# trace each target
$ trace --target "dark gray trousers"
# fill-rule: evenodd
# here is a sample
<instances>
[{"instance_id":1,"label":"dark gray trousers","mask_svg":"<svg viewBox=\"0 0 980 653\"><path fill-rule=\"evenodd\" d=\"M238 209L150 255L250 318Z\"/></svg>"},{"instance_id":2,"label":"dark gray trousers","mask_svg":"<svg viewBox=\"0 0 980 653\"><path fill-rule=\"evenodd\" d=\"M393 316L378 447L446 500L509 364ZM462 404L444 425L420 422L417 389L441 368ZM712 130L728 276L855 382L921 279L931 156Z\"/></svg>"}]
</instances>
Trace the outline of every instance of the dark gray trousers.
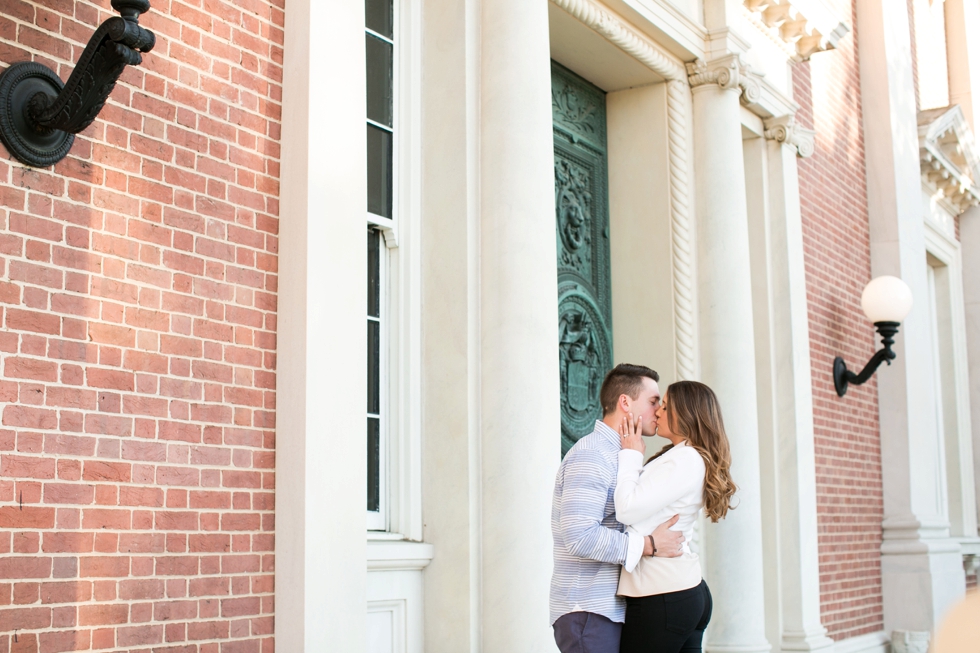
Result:
<instances>
[{"instance_id":1,"label":"dark gray trousers","mask_svg":"<svg viewBox=\"0 0 980 653\"><path fill-rule=\"evenodd\" d=\"M619 653L621 634L623 624L614 622L599 614L586 612L572 612L562 616L553 625L556 642L561 653Z\"/></svg>"}]
</instances>

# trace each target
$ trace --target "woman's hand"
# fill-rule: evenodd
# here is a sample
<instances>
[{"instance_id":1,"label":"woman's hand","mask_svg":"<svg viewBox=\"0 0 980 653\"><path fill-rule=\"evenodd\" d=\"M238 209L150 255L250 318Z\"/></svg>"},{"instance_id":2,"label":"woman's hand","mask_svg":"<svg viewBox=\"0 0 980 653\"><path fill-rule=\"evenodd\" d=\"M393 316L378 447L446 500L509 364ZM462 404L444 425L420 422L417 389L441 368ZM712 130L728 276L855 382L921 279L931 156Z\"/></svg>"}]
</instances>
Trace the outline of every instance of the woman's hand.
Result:
<instances>
[{"instance_id":1,"label":"woman's hand","mask_svg":"<svg viewBox=\"0 0 980 653\"><path fill-rule=\"evenodd\" d=\"M628 417L624 417L619 427L619 432L621 436L621 447L624 449L632 449L644 454L645 452L645 443L642 437L642 417L638 415L635 419L631 412Z\"/></svg>"}]
</instances>

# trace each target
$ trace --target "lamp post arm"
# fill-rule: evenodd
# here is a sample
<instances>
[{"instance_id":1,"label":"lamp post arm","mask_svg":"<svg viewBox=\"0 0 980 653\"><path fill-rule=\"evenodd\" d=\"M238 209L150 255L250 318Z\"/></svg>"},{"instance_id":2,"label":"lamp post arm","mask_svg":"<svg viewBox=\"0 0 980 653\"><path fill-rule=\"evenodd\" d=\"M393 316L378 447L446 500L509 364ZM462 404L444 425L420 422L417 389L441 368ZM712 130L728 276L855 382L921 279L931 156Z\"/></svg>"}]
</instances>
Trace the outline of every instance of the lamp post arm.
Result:
<instances>
[{"instance_id":1,"label":"lamp post arm","mask_svg":"<svg viewBox=\"0 0 980 653\"><path fill-rule=\"evenodd\" d=\"M876 352L860 372L856 374L848 369L842 357L838 356L834 359L833 376L836 391L839 396L843 397L847 390L847 386L851 384L858 385L865 383L876 371L883 361L889 363L896 358L896 354L891 348L894 343L894 336L898 333L899 322L876 322L875 326L882 339L883 348Z\"/></svg>"},{"instance_id":2,"label":"lamp post arm","mask_svg":"<svg viewBox=\"0 0 980 653\"><path fill-rule=\"evenodd\" d=\"M105 21L93 34L62 91L54 98L44 92L34 94L27 107L27 117L37 130L59 130L74 134L81 132L93 122L101 110L126 66L142 64L141 52L149 52L155 44L154 34L138 25L135 18L112 17Z\"/></svg>"},{"instance_id":3,"label":"lamp post arm","mask_svg":"<svg viewBox=\"0 0 980 653\"><path fill-rule=\"evenodd\" d=\"M856 374L850 370L846 370L845 378L849 384L859 385L865 383L875 372L882 363L887 362L890 366L890 362L896 358L895 352L888 347L880 349L876 352L861 371Z\"/></svg>"},{"instance_id":4,"label":"lamp post arm","mask_svg":"<svg viewBox=\"0 0 980 653\"><path fill-rule=\"evenodd\" d=\"M75 136L95 120L127 65L139 65L142 61L141 53L149 52L155 44L155 35L138 24L139 16L150 9L150 0L111 0L111 5L120 15L106 20L94 32L69 78L64 84L55 72L39 62L27 61L12 64L0 73L0 139L10 154L22 163L37 167L45 167L55 164L68 154Z\"/></svg>"}]
</instances>

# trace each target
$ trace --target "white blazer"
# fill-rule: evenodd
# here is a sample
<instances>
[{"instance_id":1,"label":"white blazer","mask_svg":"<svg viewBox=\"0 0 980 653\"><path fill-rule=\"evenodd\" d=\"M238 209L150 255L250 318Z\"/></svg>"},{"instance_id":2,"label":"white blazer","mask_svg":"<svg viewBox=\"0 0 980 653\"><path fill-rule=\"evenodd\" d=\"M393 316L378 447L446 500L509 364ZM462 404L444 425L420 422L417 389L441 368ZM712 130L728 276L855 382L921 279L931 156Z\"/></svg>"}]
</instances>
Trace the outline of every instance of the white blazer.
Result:
<instances>
[{"instance_id":1,"label":"white blazer","mask_svg":"<svg viewBox=\"0 0 980 653\"><path fill-rule=\"evenodd\" d=\"M644 536L674 515L679 515L678 521L670 530L683 532L682 555L677 558L643 557L631 573L622 571L618 594L626 596L646 596L682 590L697 586L701 581L701 570L698 556L689 549L694 527L703 504L703 490L706 464L697 450L682 442L643 467L641 452L629 449L620 450L617 486L614 496L617 520L626 525L629 531Z\"/></svg>"}]
</instances>

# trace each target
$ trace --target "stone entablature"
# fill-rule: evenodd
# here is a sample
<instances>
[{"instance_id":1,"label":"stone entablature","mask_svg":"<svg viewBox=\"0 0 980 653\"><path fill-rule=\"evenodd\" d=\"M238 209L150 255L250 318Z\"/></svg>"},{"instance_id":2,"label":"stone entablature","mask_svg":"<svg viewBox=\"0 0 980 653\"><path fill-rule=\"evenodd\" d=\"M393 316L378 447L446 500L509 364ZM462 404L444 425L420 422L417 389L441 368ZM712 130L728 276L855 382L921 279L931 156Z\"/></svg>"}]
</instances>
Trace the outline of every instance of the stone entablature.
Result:
<instances>
[{"instance_id":1,"label":"stone entablature","mask_svg":"<svg viewBox=\"0 0 980 653\"><path fill-rule=\"evenodd\" d=\"M814 53L835 48L839 40L850 31L850 27L825 6L822 0L743 0L747 19L776 41L783 44L788 55L796 61L805 61Z\"/></svg>"},{"instance_id":2,"label":"stone entablature","mask_svg":"<svg viewBox=\"0 0 980 653\"><path fill-rule=\"evenodd\" d=\"M980 205L980 158L976 150L971 130L960 107L954 106L921 111L918 115L918 128L921 176L924 184L942 195L956 216L972 206Z\"/></svg>"}]
</instances>

